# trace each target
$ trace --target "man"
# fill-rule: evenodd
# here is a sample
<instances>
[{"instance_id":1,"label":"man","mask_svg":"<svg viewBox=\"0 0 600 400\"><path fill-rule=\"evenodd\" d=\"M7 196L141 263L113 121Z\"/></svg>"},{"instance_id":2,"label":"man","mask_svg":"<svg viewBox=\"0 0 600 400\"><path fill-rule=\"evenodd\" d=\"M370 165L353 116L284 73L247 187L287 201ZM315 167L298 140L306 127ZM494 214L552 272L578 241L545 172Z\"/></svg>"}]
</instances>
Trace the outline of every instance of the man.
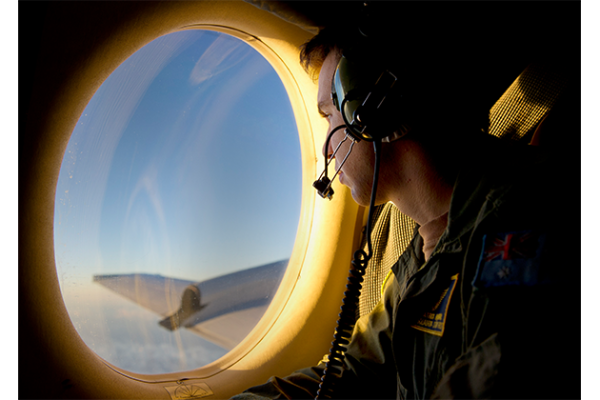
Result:
<instances>
[{"instance_id":1,"label":"man","mask_svg":"<svg viewBox=\"0 0 600 400\"><path fill-rule=\"evenodd\" d=\"M486 71L470 73L464 69L482 53L452 53L462 64L435 76L432 57L419 59L414 52L423 51L423 42L406 52L407 57L398 61L388 40L358 44L342 26L323 31L304 47L301 57L305 67L319 72L318 108L332 130L341 125L349 125L332 99L332 80L342 57L367 59L366 64L380 64L382 70L393 70L399 76L421 73L417 83L399 79L403 100L396 105L394 132L381 136L393 138L381 146L381 169L375 204L390 202L418 223L413 241L392 269L394 278L386 281L383 299L370 314L358 321L346 353L343 375L334 387L334 398L575 398L579 396L578 296L579 266L577 262L577 212L571 218L556 218L556 205L573 205L571 194L557 187L559 182L569 178L564 165L556 162L556 152L503 141L480 132L482 107L489 109L490 96L497 96L497 88L486 86L488 97L480 93L479 79ZM369 206L375 160L372 143L362 140L355 143L339 174L340 182L349 188L356 203ZM319 365L253 388L235 398L314 398L324 367ZM548 118L535 117L536 131L562 132L571 103L563 97ZM335 157L336 170L351 147L342 128L334 133L322 152L329 157L342 142ZM538 92L522 89L531 109L545 101ZM448 43L439 38L436 47L427 46L427 51L438 55L448 50ZM524 74L521 85L537 77L535 68ZM448 81L462 73L459 80L471 80L470 85ZM440 106L444 96L452 100ZM509 123L512 129L523 121Z\"/></svg>"},{"instance_id":2,"label":"man","mask_svg":"<svg viewBox=\"0 0 600 400\"><path fill-rule=\"evenodd\" d=\"M420 232L425 241L425 255L427 260L446 225L453 183L446 179L439 166L429 161L429 155L425 145L415 139L413 134L400 139L403 145L395 144L382 147L382 171L377 192L376 204L393 202L399 210L413 218L420 226ZM374 154L372 145L366 141L360 141L355 145L349 158L339 173L339 181L350 189L354 200L360 205L368 207L371 194L374 164ZM331 100L331 85L335 70L342 56L338 49L326 55L319 78L319 92L318 97L319 111L328 121L330 130L344 124L341 114L335 107ZM339 130L332 137L327 148L323 149L324 156L329 157L345 136L343 131ZM350 143L346 140L339 149L339 154L347 154ZM341 161L341 157L336 157L336 171Z\"/></svg>"}]
</instances>

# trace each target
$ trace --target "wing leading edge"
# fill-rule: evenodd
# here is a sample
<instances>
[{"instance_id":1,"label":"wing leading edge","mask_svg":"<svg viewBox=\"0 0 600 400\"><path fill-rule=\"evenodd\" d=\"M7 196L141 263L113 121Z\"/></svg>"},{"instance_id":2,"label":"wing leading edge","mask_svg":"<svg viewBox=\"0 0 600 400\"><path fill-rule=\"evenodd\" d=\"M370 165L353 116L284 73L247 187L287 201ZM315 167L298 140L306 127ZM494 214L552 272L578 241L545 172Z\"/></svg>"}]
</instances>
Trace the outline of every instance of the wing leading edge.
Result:
<instances>
[{"instance_id":1,"label":"wing leading edge","mask_svg":"<svg viewBox=\"0 0 600 400\"><path fill-rule=\"evenodd\" d=\"M94 281L150 310L163 317L159 324L170 331L183 327L228 350L236 346L252 329L263 315L278 287L289 260L283 260L277 262L255 267L200 282L195 282L148 274L96 275Z\"/></svg>"}]
</instances>

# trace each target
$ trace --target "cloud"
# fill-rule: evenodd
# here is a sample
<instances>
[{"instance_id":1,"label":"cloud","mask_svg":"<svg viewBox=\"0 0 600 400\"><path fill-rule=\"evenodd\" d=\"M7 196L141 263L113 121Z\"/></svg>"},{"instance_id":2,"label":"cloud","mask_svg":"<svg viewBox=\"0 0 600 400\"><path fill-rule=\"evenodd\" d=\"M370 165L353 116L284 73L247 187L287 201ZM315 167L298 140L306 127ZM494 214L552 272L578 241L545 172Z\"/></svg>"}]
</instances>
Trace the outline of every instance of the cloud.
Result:
<instances>
[{"instance_id":1,"label":"cloud","mask_svg":"<svg viewBox=\"0 0 600 400\"><path fill-rule=\"evenodd\" d=\"M232 38L225 35L221 35L209 46L196 63L189 77L190 82L194 85L198 85L207 80L223 72L232 67L241 61L247 53L247 45L240 41Z\"/></svg>"}]
</instances>

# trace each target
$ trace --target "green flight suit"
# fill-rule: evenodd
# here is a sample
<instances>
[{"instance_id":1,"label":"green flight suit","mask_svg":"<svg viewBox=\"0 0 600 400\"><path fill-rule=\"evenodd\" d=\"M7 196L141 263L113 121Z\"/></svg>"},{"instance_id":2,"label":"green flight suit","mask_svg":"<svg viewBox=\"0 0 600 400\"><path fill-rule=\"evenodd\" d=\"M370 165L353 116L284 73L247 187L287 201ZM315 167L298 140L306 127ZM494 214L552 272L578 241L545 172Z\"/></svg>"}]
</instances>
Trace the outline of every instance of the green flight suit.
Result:
<instances>
[{"instance_id":1,"label":"green flight suit","mask_svg":"<svg viewBox=\"0 0 600 400\"><path fill-rule=\"evenodd\" d=\"M567 172L574 170L542 149L486 138L477 153L459 174L453 191L447 227L429 260L423 263L422 239L416 231L412 242L392 269L395 279L387 279L383 298L371 313L358 320L346 356L346 367L340 382L336 384L335 398L398 398L402 399L449 398L576 398L580 396L580 270L578 194L567 189L579 186ZM285 378L271 378L268 383L250 389L235 399L276 398L315 398L323 365L299 371Z\"/></svg>"}]
</instances>

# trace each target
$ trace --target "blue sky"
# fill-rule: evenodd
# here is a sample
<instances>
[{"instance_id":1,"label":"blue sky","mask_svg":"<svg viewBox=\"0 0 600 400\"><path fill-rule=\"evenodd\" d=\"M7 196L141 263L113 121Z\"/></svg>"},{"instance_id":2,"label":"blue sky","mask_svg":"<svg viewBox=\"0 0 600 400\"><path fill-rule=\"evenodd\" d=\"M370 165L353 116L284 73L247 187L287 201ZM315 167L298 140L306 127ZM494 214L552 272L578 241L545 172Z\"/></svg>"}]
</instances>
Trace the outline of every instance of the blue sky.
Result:
<instances>
[{"instance_id":1,"label":"blue sky","mask_svg":"<svg viewBox=\"0 0 600 400\"><path fill-rule=\"evenodd\" d=\"M301 171L298 133L287 94L276 73L264 58L243 42L227 35L209 31L190 30L175 33L156 39L126 60L102 85L85 109L71 137L62 165L57 188L55 212L55 245L58 274L65 302L81 335L96 343L105 343L95 333L98 329L90 317L95 302L105 303L104 312L94 311L94 315L126 315L120 310L127 306L114 294L92 283L93 274L149 273L197 281L288 258L293 248L299 217L301 194ZM99 345L94 350L108 359L120 353ZM148 315L148 326L156 325L159 318ZM117 330L105 334L119 342ZM169 332L155 332L159 337Z\"/></svg>"}]
</instances>

